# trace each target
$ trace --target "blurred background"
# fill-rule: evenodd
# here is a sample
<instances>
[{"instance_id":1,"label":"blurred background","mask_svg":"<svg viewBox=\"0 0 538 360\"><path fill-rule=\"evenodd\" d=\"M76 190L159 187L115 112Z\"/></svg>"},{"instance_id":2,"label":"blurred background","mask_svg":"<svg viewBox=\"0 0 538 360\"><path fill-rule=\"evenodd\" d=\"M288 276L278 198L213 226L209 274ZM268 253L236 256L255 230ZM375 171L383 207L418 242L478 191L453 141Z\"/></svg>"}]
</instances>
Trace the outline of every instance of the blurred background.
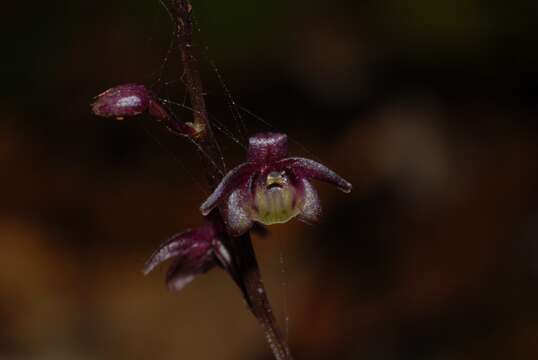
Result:
<instances>
[{"instance_id":1,"label":"blurred background","mask_svg":"<svg viewBox=\"0 0 538 360\"><path fill-rule=\"evenodd\" d=\"M237 122L227 105L226 86L236 102L264 120L240 111L249 133L273 128L290 134L293 154L319 159L355 184L349 196L320 183L319 188L326 217L314 228L296 221L272 227L269 238L254 238L268 292L297 359L380 359L393 360L536 359L538 355L538 202L537 183L538 7L536 1L420 0L251 1L192 0L200 30L198 48L211 116L239 138ZM114 85L132 81L152 85L164 99L184 102L177 52L169 51L172 28L167 13L158 0L97 0L89 2L58 1L3 4L4 53L0 70L4 86L0 100L0 359L271 359L261 331L245 307L238 290L222 271L211 271L178 294L168 294L164 284L165 267L144 278L140 269L151 252L169 235L200 223L198 206L208 193L202 168L192 148L145 117L124 122L93 117L88 110L93 96ZM239 163L245 154L230 136L218 132L230 166ZM213 61L224 81L219 81Z\"/></svg>"}]
</instances>

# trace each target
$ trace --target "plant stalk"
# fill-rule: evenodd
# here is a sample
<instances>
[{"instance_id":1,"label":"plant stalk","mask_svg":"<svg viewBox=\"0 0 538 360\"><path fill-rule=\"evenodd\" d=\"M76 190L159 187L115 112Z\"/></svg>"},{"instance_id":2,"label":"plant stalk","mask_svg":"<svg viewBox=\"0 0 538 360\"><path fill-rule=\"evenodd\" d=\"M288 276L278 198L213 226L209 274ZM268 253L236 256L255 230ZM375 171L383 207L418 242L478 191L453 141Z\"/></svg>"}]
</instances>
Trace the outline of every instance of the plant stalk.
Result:
<instances>
[{"instance_id":1,"label":"plant stalk","mask_svg":"<svg viewBox=\"0 0 538 360\"><path fill-rule=\"evenodd\" d=\"M215 161L221 157L218 145L210 124L204 96L203 86L198 68L198 62L193 50L193 23L191 14L192 6L188 0L171 0L171 6L170 10L175 22L175 35L179 46L181 62L183 69L183 77L193 110L193 127L197 133L191 137L204 154L203 158L206 166L207 175L210 187L214 188L222 178L224 169L216 168ZM287 342L279 328L274 315L262 281L258 263L249 232L242 236L237 238L228 237L225 241L232 257L233 267L230 274L243 293L247 305L260 324L265 334L266 340L276 360L292 360L291 353ZM220 217L220 213L215 215Z\"/></svg>"}]
</instances>

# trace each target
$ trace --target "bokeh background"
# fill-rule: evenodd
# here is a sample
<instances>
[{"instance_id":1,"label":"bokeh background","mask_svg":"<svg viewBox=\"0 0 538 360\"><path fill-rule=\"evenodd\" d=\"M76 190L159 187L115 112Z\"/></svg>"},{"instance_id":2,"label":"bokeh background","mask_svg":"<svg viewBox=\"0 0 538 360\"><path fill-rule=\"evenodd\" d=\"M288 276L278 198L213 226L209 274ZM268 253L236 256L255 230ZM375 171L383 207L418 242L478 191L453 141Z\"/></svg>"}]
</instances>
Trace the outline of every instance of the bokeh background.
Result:
<instances>
[{"instance_id":1,"label":"bokeh background","mask_svg":"<svg viewBox=\"0 0 538 360\"><path fill-rule=\"evenodd\" d=\"M422 0L246 1L192 0L200 29L198 47L211 115L239 138L223 81L236 101L271 126L242 111L242 118L250 133L273 128L290 134L294 154L319 158L355 185L351 196L319 184L326 217L316 228L297 222L271 227L270 237L254 239L270 297L297 359L451 359L536 359L538 355L538 231L537 183L538 7L536 1ZM158 0L6 2L3 6L2 94L0 106L0 359L271 359L262 334L231 281L220 271L211 271L177 295L166 292L163 269L143 278L140 268L151 251L170 234L201 222L197 207L208 193L201 165L191 147L144 117L122 122L93 117L88 110L92 97L113 85L138 81L153 86L163 98L184 102L177 56L172 50L166 63L172 28L167 13ZM243 151L230 137L219 132L230 166L242 160ZM215 63L223 80L219 80L211 63Z\"/></svg>"}]
</instances>

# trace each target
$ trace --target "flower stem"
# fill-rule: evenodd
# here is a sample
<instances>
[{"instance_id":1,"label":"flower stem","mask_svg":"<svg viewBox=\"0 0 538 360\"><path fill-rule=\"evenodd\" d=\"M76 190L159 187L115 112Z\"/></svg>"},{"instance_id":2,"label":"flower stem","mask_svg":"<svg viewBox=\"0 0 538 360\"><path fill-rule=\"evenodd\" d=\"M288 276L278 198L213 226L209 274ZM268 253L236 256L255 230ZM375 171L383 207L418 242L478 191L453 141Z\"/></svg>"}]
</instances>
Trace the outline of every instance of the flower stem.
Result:
<instances>
[{"instance_id":1,"label":"flower stem","mask_svg":"<svg viewBox=\"0 0 538 360\"><path fill-rule=\"evenodd\" d=\"M260 324L265 334L266 340L271 349L276 360L292 360L290 349L287 342L279 328L272 310L261 276L258 264L249 232L238 238L229 238L228 245L234 259L237 270L238 279L234 279L242 290L246 301L249 308Z\"/></svg>"},{"instance_id":2,"label":"flower stem","mask_svg":"<svg viewBox=\"0 0 538 360\"><path fill-rule=\"evenodd\" d=\"M192 126L195 131L192 138L202 150L205 155L203 158L206 166L206 170L210 186L213 187L218 183L222 175L216 165L221 156L218 145L214 136L208 117L203 86L198 68L198 61L194 53L193 44L193 24L191 15L192 7L188 0L172 0L170 11L175 22L175 35L179 46L180 56L183 72L183 78L190 100L193 111L193 122Z\"/></svg>"},{"instance_id":3,"label":"flower stem","mask_svg":"<svg viewBox=\"0 0 538 360\"><path fill-rule=\"evenodd\" d=\"M204 95L203 86L197 66L198 62L194 53L192 44L193 38L193 24L191 15L192 7L188 0L171 0L171 10L176 26L175 35L179 45L183 76L193 110L193 127L196 132L192 138L205 154L204 158L209 184L213 189L220 180L223 174L213 165L220 157L219 148L209 122ZM233 259L233 267L230 274L242 292L249 308L260 324L265 334L266 339L276 360L292 360L289 347L278 326L275 318L262 281L258 264L249 233L238 238L228 237L225 242Z\"/></svg>"}]
</instances>

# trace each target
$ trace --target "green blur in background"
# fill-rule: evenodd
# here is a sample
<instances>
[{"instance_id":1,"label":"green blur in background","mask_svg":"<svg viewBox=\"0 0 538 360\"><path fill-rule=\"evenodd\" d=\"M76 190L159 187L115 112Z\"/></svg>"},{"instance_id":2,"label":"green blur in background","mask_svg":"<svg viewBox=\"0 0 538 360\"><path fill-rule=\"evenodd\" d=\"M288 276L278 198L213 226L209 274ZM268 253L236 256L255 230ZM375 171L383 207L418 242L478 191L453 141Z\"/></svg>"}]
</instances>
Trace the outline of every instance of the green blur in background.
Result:
<instances>
[{"instance_id":1,"label":"green blur in background","mask_svg":"<svg viewBox=\"0 0 538 360\"><path fill-rule=\"evenodd\" d=\"M354 184L352 195L344 195L324 185L318 186L326 216L315 228L296 221L271 227L270 237L253 239L273 306L297 359L376 359L399 360L537 359L538 355L538 166L537 145L538 47L538 3L530 1L394 1L246 1L192 0L199 31L197 45L212 118L239 138L239 121L227 105L227 87L236 101L264 120L240 111L248 132L276 130L290 134L293 154L318 158ZM203 169L192 148L145 117L121 122L93 117L88 109L93 97L109 87L130 81L152 85L161 96L182 103L184 98L177 50L169 49L173 27L159 0L87 2L47 1L4 4L0 134L0 359L271 359L262 333L231 280L218 269L199 278L178 295L166 292L163 269L145 278L140 271L148 255L169 235L201 223L198 207L211 190L205 187ZM242 161L245 153L232 138L217 130L230 167ZM177 113L188 120L189 112L177 107Z\"/></svg>"}]
</instances>

